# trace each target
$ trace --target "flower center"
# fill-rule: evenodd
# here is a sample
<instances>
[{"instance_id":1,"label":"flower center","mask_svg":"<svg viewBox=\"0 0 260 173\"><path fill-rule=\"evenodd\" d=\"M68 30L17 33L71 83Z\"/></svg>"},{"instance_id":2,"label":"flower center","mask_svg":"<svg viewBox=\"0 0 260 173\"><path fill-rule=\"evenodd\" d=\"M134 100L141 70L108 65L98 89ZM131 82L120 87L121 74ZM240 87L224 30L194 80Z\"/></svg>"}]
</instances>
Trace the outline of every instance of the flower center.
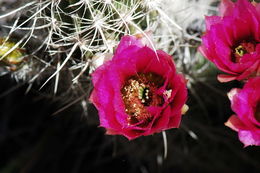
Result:
<instances>
[{"instance_id":1,"label":"flower center","mask_svg":"<svg viewBox=\"0 0 260 173\"><path fill-rule=\"evenodd\" d=\"M238 46L234 48L233 52L233 56L232 61L236 63L239 63L241 59L243 56L244 55L246 54L255 52L256 42L254 41L246 42L248 41L242 41Z\"/></svg>"},{"instance_id":2,"label":"flower center","mask_svg":"<svg viewBox=\"0 0 260 173\"><path fill-rule=\"evenodd\" d=\"M151 116L146 107L151 106L159 106L163 104L164 102L163 97L157 94L157 90L162 86L163 86L164 81L162 77L161 76L154 73L138 73L138 74L127 79L126 83L125 84L121 90L123 101L125 105L125 110L128 115L129 115L128 120L129 124L134 124L140 122L149 123L147 122L151 121Z\"/></svg>"}]
</instances>

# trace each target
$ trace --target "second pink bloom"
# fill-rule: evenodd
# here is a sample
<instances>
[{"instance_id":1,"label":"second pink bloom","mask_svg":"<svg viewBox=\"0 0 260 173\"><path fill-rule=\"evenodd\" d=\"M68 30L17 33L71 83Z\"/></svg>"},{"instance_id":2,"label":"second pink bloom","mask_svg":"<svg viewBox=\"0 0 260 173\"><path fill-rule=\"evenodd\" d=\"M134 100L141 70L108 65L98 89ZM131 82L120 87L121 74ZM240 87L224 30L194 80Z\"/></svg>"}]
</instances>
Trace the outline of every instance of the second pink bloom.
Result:
<instances>
[{"instance_id":1,"label":"second pink bloom","mask_svg":"<svg viewBox=\"0 0 260 173\"><path fill-rule=\"evenodd\" d=\"M229 92L229 97L231 101L231 105L232 109L236 114L231 116L226 124L229 127L238 132L238 135L241 142L246 146L251 145L255 145L260 146L260 84L260 77L256 77L258 78L253 78L248 80L248 81L243 88L244 89L238 89L236 88L231 90L230 94Z\"/></svg>"},{"instance_id":2,"label":"second pink bloom","mask_svg":"<svg viewBox=\"0 0 260 173\"><path fill-rule=\"evenodd\" d=\"M206 17L206 32L202 39L202 45L199 49L205 57L211 61L221 70L228 74L223 74L218 76L218 78L221 82L225 82L233 80L242 80L250 78L248 77L256 76L260 75L260 8L259 4L252 4L246 0L239 0L235 3L229 0L223 0L220 6L220 10L221 16L214 16Z\"/></svg>"}]
</instances>

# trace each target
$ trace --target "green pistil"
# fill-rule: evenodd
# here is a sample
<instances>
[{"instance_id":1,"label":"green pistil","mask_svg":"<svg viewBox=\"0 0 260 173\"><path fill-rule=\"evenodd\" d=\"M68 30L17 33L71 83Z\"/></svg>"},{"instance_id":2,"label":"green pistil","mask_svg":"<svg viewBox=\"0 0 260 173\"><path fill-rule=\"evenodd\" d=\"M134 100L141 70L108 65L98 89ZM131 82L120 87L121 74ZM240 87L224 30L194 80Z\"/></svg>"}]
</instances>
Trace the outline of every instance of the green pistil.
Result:
<instances>
[{"instance_id":1,"label":"green pistil","mask_svg":"<svg viewBox=\"0 0 260 173\"><path fill-rule=\"evenodd\" d=\"M149 88L145 87L140 87L139 90L138 94L138 98L140 99L143 104L147 102L149 99Z\"/></svg>"},{"instance_id":2,"label":"green pistil","mask_svg":"<svg viewBox=\"0 0 260 173\"><path fill-rule=\"evenodd\" d=\"M235 53L240 56L242 57L246 52L247 54L247 52L242 45L239 45L239 46L235 48Z\"/></svg>"},{"instance_id":3,"label":"green pistil","mask_svg":"<svg viewBox=\"0 0 260 173\"><path fill-rule=\"evenodd\" d=\"M142 87L140 87L138 93L138 97L140 100L143 99L144 88Z\"/></svg>"}]
</instances>

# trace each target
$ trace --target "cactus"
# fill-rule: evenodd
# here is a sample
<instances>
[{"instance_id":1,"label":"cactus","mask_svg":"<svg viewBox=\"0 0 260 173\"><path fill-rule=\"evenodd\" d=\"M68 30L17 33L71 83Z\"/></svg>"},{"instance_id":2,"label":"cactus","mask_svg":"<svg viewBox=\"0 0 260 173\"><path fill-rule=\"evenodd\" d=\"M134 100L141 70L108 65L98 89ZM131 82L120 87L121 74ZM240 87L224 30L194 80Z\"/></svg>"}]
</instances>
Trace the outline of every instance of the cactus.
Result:
<instances>
[{"instance_id":1,"label":"cactus","mask_svg":"<svg viewBox=\"0 0 260 173\"><path fill-rule=\"evenodd\" d=\"M13 17L8 36L11 38L17 35L22 35L18 45L22 49L29 50L29 60L25 61L19 70L12 72L12 76L17 79L26 79L28 83L32 85L37 79L41 81L41 89L49 82L53 84L54 95L58 92L59 86L68 85L67 90L71 90L76 93L76 97L84 95L90 90L89 81L89 75L103 60L108 53L112 53L120 40L121 36L129 34L141 34L148 38L149 43L156 49L163 49L167 52L175 57L175 61L179 70L186 73L188 79L197 79L197 73L201 73L208 66L208 62L202 61L197 54L196 48L199 44L201 35L203 28L201 22L206 14L213 8L209 4L214 1L202 2L203 6L196 1L166 0L63 0L35 0L26 2L18 8L3 14L0 18ZM195 11L188 13L189 9L194 9L194 7L201 7L200 14L192 18L188 16ZM61 76L68 76L62 79ZM152 33L153 37L148 36Z\"/></svg>"}]
</instances>

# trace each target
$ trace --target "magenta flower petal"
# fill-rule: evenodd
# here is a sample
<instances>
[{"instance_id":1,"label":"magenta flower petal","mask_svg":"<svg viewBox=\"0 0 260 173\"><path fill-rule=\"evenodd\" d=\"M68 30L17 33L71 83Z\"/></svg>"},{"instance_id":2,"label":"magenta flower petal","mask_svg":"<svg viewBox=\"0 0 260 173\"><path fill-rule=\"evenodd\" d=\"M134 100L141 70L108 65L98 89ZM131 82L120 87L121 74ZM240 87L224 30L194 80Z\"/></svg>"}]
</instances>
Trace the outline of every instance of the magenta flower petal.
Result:
<instances>
[{"instance_id":1,"label":"magenta flower petal","mask_svg":"<svg viewBox=\"0 0 260 173\"><path fill-rule=\"evenodd\" d=\"M260 146L260 135L250 130L241 130L238 132L240 141L244 144L245 148L246 147L251 145Z\"/></svg>"},{"instance_id":2,"label":"magenta flower petal","mask_svg":"<svg viewBox=\"0 0 260 173\"><path fill-rule=\"evenodd\" d=\"M246 0L239 0L235 3L229 0L222 0L220 7L220 12L221 16L214 16L206 17L206 32L202 39L202 44L199 49L202 54L208 59L214 63L219 69L231 76L230 78L222 78L220 75L219 79L223 82L234 80L243 80L252 77L260 75L260 74L255 72L260 68L260 54L259 50L260 40L260 16L259 5L254 5Z\"/></svg>"},{"instance_id":3,"label":"magenta flower petal","mask_svg":"<svg viewBox=\"0 0 260 173\"><path fill-rule=\"evenodd\" d=\"M221 74L217 76L218 81L223 82L228 82L236 79L238 77L235 76L223 74Z\"/></svg>"},{"instance_id":4,"label":"magenta flower petal","mask_svg":"<svg viewBox=\"0 0 260 173\"><path fill-rule=\"evenodd\" d=\"M209 30L210 30L210 27L217 24L221 23L222 19L220 16L207 16L205 17L206 21L205 19L206 29Z\"/></svg>"},{"instance_id":5,"label":"magenta flower petal","mask_svg":"<svg viewBox=\"0 0 260 173\"><path fill-rule=\"evenodd\" d=\"M121 39L121 41L112 60L108 61L93 72L92 79L94 87L90 99L99 112L100 126L106 128L107 134L114 135L122 135L131 140L141 136L150 135L171 128L175 128L179 127L182 114L181 110L187 99L187 93L186 82L183 76L176 73L175 65L171 57L164 52L159 50L155 52L152 48L145 46L140 37L126 36Z\"/></svg>"},{"instance_id":6,"label":"magenta flower petal","mask_svg":"<svg viewBox=\"0 0 260 173\"><path fill-rule=\"evenodd\" d=\"M131 50L133 52L134 52L140 48L143 47L141 40L131 36L124 36L121 40L117 48L115 53L115 57L114 58L118 55L122 55L122 52L126 49L128 49L129 52Z\"/></svg>"},{"instance_id":7,"label":"magenta flower petal","mask_svg":"<svg viewBox=\"0 0 260 173\"><path fill-rule=\"evenodd\" d=\"M219 9L221 16L227 16L232 15L234 7L234 3L232 1L228 0L222 0L222 4L221 2Z\"/></svg>"},{"instance_id":8,"label":"magenta flower petal","mask_svg":"<svg viewBox=\"0 0 260 173\"><path fill-rule=\"evenodd\" d=\"M227 126L233 130L235 131L239 131L239 129L243 130L247 130L247 128L243 123L236 115L232 115L225 124Z\"/></svg>"},{"instance_id":9,"label":"magenta flower petal","mask_svg":"<svg viewBox=\"0 0 260 173\"><path fill-rule=\"evenodd\" d=\"M259 87L260 81L260 77L255 77L257 78L252 78L248 80L248 82L244 85L243 89L232 89L229 94L229 97L231 101L231 106L232 110L237 114L232 116L231 116L227 122L226 125L239 133L239 137L240 141L244 143L245 146L252 145L260 145L260 85Z\"/></svg>"}]
</instances>

